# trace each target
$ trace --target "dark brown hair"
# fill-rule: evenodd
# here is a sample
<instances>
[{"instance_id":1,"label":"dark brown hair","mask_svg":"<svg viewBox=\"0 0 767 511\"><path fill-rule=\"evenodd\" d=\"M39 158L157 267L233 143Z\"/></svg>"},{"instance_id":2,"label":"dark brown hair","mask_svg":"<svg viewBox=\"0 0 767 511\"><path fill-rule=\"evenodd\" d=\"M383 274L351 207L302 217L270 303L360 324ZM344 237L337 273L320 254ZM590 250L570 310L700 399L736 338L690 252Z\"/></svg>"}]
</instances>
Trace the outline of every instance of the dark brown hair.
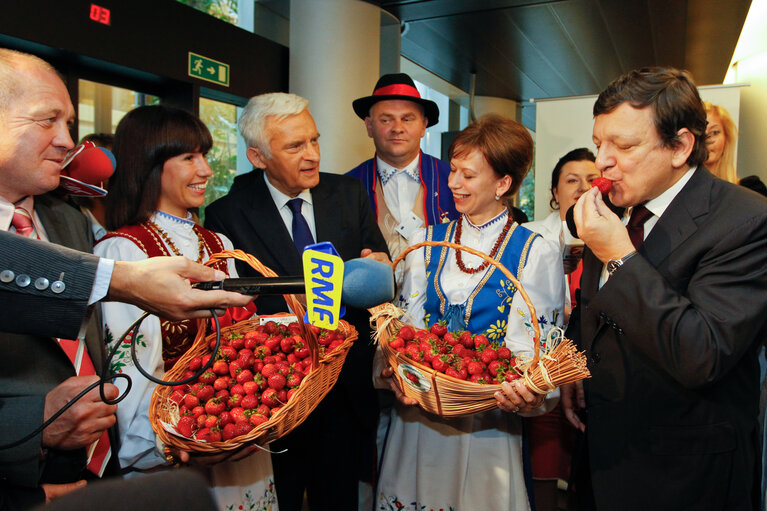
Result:
<instances>
[{"instance_id":1,"label":"dark brown hair","mask_svg":"<svg viewBox=\"0 0 767 511\"><path fill-rule=\"evenodd\" d=\"M212 146L212 137L207 127L195 116L183 110L160 105L139 107L126 114L117 126L114 141L114 152L117 163L115 172L109 182L109 193L106 199L106 228L112 231L126 225L138 224L147 220L157 207L161 191L161 176L165 162L172 157L185 153L198 152L206 154Z\"/></svg>"},{"instance_id":2,"label":"dark brown hair","mask_svg":"<svg viewBox=\"0 0 767 511\"><path fill-rule=\"evenodd\" d=\"M709 158L705 142L706 134L706 114L697 89L689 72L669 67L649 67L631 71L616 79L601 92L593 108L593 116L610 113L623 103L628 102L633 108L641 109L651 105L654 113L654 124L664 147L674 148L678 143L677 132L682 128L687 128L695 137L693 149L686 163L692 167L703 164Z\"/></svg>"},{"instance_id":3,"label":"dark brown hair","mask_svg":"<svg viewBox=\"0 0 767 511\"><path fill-rule=\"evenodd\" d=\"M570 151L559 159L552 172L550 191L551 192L550 207L555 210L560 209L554 197L554 189L557 188L562 169L567 163L581 161L588 161L595 162L596 158L594 154L588 148L578 148Z\"/></svg>"},{"instance_id":4,"label":"dark brown hair","mask_svg":"<svg viewBox=\"0 0 767 511\"><path fill-rule=\"evenodd\" d=\"M511 119L494 114L488 114L475 121L462 131L458 135L453 141L448 152L450 158L467 155L474 150L478 150L485 158L498 177L509 175L512 179L512 184L503 197L510 197L517 193L524 177L531 167L533 156L533 140L525 127Z\"/></svg>"}]
</instances>

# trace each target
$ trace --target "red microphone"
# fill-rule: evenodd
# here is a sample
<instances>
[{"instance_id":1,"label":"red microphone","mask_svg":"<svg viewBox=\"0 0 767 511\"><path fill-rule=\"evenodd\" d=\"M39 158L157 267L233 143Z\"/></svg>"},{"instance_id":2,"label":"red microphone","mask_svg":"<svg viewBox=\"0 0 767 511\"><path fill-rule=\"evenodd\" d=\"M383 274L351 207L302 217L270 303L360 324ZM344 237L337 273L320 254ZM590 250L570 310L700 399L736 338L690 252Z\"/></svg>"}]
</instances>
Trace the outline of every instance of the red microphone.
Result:
<instances>
[{"instance_id":1,"label":"red microphone","mask_svg":"<svg viewBox=\"0 0 767 511\"><path fill-rule=\"evenodd\" d=\"M107 191L102 186L114 172L116 164L113 154L108 149L97 147L91 142L86 142L72 149L64 160L61 175L60 187L71 195L78 196L100 197L106 195Z\"/></svg>"}]
</instances>

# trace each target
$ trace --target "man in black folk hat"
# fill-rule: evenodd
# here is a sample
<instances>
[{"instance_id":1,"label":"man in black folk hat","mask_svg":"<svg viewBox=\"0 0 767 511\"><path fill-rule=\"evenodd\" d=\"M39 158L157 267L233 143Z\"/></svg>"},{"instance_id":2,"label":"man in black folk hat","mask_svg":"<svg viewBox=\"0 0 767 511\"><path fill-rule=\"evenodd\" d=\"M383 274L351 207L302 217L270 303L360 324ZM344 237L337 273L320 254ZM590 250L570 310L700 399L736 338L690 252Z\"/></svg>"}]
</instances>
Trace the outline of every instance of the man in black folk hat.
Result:
<instances>
[{"instance_id":1,"label":"man in black folk hat","mask_svg":"<svg viewBox=\"0 0 767 511\"><path fill-rule=\"evenodd\" d=\"M423 153L420 149L420 140L425 134L426 128L437 124L439 117L439 108L433 101L422 99L409 75L402 73L384 75L378 80L372 95L354 100L353 105L355 113L364 120L368 135L374 140L376 155L346 174L361 179L370 197L370 202L393 258L409 245L407 240L416 228L448 221L458 217L450 190L447 183L450 167L448 163Z\"/></svg>"}]
</instances>

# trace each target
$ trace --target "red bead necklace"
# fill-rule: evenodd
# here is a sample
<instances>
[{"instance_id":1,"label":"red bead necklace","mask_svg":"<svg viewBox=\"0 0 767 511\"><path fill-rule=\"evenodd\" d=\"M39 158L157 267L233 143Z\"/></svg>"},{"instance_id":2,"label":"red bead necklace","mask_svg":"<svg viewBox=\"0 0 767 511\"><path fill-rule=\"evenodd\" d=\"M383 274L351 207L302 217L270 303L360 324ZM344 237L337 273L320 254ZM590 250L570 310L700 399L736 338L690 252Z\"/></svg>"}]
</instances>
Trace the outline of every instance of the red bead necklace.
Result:
<instances>
[{"instance_id":1,"label":"red bead necklace","mask_svg":"<svg viewBox=\"0 0 767 511\"><path fill-rule=\"evenodd\" d=\"M474 274L482 271L490 265L489 261L485 260L478 268L467 268L462 259L462 251L456 249L456 261L459 268L462 272L469 274ZM512 215L509 213L503 229L495 243L489 255L491 258L495 258L498 251L503 240L506 236L513 222ZM462 217L457 223L455 238L455 244L461 244L462 226Z\"/></svg>"}]
</instances>

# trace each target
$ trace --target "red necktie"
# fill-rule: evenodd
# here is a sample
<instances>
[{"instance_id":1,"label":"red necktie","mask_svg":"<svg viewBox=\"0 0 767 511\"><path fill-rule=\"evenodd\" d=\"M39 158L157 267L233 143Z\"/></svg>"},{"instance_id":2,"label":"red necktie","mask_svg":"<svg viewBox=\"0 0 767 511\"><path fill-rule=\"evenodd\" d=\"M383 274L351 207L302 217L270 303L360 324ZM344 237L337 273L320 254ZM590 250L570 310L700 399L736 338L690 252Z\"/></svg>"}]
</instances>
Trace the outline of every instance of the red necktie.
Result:
<instances>
[{"instance_id":1,"label":"red necktie","mask_svg":"<svg viewBox=\"0 0 767 511\"><path fill-rule=\"evenodd\" d=\"M647 209L644 205L636 205L632 210L630 218L626 227L631 241L637 251L644 241L644 223L652 217L653 213Z\"/></svg>"},{"instance_id":2,"label":"red necktie","mask_svg":"<svg viewBox=\"0 0 767 511\"><path fill-rule=\"evenodd\" d=\"M16 229L16 233L22 236L37 239L39 238L32 220L30 213L23 208L16 205L11 224Z\"/></svg>"},{"instance_id":3,"label":"red necktie","mask_svg":"<svg viewBox=\"0 0 767 511\"><path fill-rule=\"evenodd\" d=\"M95 369L85 347L84 341L80 339L71 340L65 339L57 339L59 345L71 361L78 376L95 375ZM101 478L111 455L110 442L106 429L100 438L88 447L87 469ZM38 239L38 235L31 217L30 213L23 208L16 206L12 220L12 226L16 229L16 233L23 236Z\"/></svg>"}]
</instances>

